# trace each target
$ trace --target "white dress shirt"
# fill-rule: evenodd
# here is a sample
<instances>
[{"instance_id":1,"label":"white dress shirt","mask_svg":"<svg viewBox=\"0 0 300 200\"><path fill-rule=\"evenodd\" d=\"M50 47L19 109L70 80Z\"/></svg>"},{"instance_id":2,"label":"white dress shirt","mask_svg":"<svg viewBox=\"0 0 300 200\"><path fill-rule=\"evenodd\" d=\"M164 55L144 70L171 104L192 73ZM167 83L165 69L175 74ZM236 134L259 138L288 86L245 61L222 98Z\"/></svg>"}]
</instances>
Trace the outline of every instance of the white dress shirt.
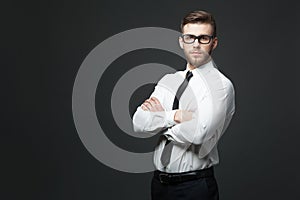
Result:
<instances>
[{"instance_id":1,"label":"white dress shirt","mask_svg":"<svg viewBox=\"0 0 300 200\"><path fill-rule=\"evenodd\" d=\"M217 146L218 141L226 129L235 111L234 96L234 89L231 81L227 78L217 69L212 61L192 70L193 76L190 80L188 86L182 95L179 101L179 109L193 112L192 120L180 123L174 122L174 115L177 110L172 110L173 101L178 88L183 81L186 73L188 69L171 74L165 75L157 84L154 91L150 97L156 97L160 102L165 110L162 112L155 112L145 111L138 107L133 117L133 126L135 131L140 132L145 132L154 135L158 133L165 136L160 138L159 142L155 149L154 156L154 165L158 170L168 172L183 172L201 169L216 165L219 161ZM173 140L174 144L169 164L165 168L161 163L160 158L166 141L166 136L169 140Z\"/></svg>"}]
</instances>

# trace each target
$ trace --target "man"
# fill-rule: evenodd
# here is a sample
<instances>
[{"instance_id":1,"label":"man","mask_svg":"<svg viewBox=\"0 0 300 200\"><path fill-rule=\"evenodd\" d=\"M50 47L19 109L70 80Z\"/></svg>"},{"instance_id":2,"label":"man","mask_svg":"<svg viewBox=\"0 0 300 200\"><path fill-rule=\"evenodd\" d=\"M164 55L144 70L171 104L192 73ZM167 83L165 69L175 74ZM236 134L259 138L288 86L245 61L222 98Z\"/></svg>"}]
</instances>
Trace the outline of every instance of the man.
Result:
<instances>
[{"instance_id":1,"label":"man","mask_svg":"<svg viewBox=\"0 0 300 200\"><path fill-rule=\"evenodd\" d=\"M151 195L153 200L174 200L178 199L191 200L197 199L202 200L214 200L219 199L218 188L213 171L213 166L219 163L217 144L218 141L228 125L235 111L234 98L234 89L231 81L222 74L215 66L211 58L212 51L217 47L218 41L216 34L216 24L214 18L210 13L203 11L195 11L190 13L182 20L181 27L182 34L179 38L179 43L184 52L187 61L186 70L164 76L158 83L150 97L138 108L133 117L133 123L135 131L144 132L161 135L158 144L154 153L154 164L157 170L154 173L151 186Z\"/></svg>"}]
</instances>

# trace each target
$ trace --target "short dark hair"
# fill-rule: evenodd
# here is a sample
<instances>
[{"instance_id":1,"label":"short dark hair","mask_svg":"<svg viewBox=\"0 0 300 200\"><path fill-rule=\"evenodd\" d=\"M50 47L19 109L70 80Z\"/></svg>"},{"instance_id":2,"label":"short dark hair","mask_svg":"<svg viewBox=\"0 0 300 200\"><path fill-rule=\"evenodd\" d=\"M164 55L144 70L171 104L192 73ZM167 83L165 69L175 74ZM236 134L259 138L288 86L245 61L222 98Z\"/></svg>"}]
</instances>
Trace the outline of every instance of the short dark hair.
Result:
<instances>
[{"instance_id":1,"label":"short dark hair","mask_svg":"<svg viewBox=\"0 0 300 200\"><path fill-rule=\"evenodd\" d=\"M205 11L201 10L196 10L198 11L193 11L186 15L182 20L180 28L181 28L181 32L183 32L183 29L186 24L193 23L204 23L209 24L212 26L213 30L213 35L215 38L217 34L216 29L216 23L214 17L209 13Z\"/></svg>"}]
</instances>

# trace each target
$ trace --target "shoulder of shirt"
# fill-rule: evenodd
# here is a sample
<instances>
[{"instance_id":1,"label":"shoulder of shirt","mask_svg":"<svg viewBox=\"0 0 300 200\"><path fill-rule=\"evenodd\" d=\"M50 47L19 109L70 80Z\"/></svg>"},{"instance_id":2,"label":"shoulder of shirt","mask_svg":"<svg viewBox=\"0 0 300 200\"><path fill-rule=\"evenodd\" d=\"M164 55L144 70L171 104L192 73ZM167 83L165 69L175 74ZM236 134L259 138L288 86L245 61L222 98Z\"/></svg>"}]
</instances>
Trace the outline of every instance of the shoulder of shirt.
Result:
<instances>
[{"instance_id":1,"label":"shoulder of shirt","mask_svg":"<svg viewBox=\"0 0 300 200\"><path fill-rule=\"evenodd\" d=\"M164 75L160 80L159 79L158 85L170 85L168 84L172 83L179 81L182 81L182 77L184 77L184 71L176 71L175 73L169 74Z\"/></svg>"}]
</instances>

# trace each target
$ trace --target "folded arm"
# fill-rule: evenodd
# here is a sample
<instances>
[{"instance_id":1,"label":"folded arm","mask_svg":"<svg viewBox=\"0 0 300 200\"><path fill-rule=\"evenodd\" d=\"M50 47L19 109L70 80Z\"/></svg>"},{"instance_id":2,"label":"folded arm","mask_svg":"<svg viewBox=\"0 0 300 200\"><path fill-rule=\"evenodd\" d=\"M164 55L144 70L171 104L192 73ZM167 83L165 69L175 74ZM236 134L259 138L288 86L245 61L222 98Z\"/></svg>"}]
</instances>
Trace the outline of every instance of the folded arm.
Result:
<instances>
[{"instance_id":1,"label":"folded arm","mask_svg":"<svg viewBox=\"0 0 300 200\"><path fill-rule=\"evenodd\" d=\"M144 102L137 110L133 117L133 121L134 129L137 132L142 132L157 133L163 129L165 129L173 126L184 121L191 120L192 118L192 113L188 111L179 110L175 110L167 111L165 110L160 102L156 97L153 96L148 99L144 101Z\"/></svg>"},{"instance_id":2,"label":"folded arm","mask_svg":"<svg viewBox=\"0 0 300 200\"><path fill-rule=\"evenodd\" d=\"M199 145L208 142L216 144L228 126L230 122L235 110L234 101L234 90L232 84L227 84L223 91L219 90L217 95L206 95L202 100L197 103L197 110L193 114L191 120L185 121L174 126L168 129L164 134L165 134L173 138L175 142L183 144L192 144Z\"/></svg>"}]
</instances>

